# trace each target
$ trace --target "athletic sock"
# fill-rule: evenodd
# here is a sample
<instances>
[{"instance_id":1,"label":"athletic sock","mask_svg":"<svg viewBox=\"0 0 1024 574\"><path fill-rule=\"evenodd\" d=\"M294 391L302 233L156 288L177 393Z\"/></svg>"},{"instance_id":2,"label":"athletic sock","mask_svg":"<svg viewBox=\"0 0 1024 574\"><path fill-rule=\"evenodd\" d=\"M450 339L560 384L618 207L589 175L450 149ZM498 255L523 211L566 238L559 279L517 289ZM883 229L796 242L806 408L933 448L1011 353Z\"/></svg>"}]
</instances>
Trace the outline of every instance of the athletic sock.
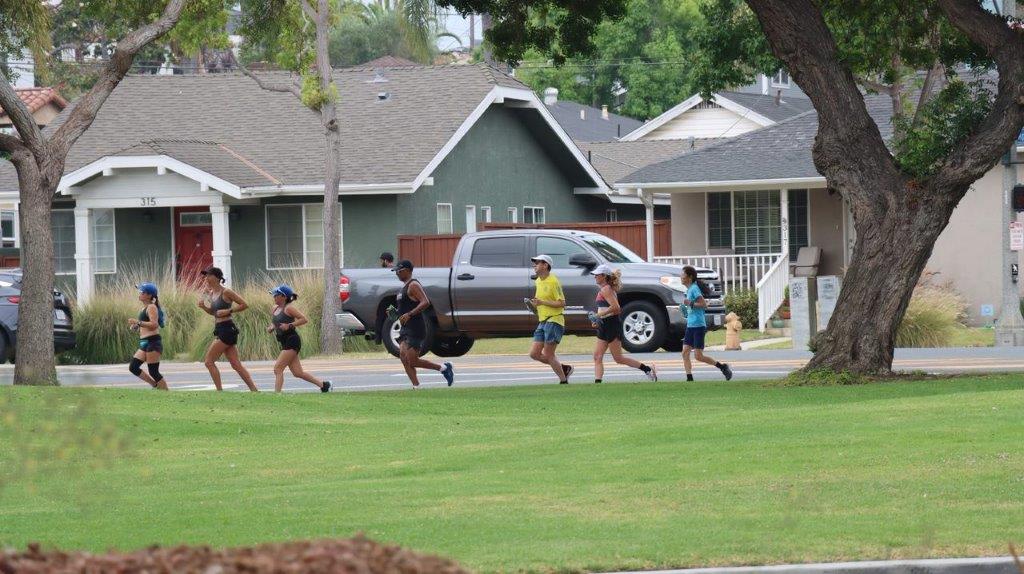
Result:
<instances>
[{"instance_id":1,"label":"athletic sock","mask_svg":"<svg viewBox=\"0 0 1024 574\"><path fill-rule=\"evenodd\" d=\"M598 383L602 383L602 379L595 379L595 381L593 382L600 384Z\"/></svg>"},{"instance_id":2,"label":"athletic sock","mask_svg":"<svg viewBox=\"0 0 1024 574\"><path fill-rule=\"evenodd\" d=\"M686 376L687 378L685 379L689 382L690 382L694 381L693 376L692 374L687 374Z\"/></svg>"},{"instance_id":3,"label":"athletic sock","mask_svg":"<svg viewBox=\"0 0 1024 574\"><path fill-rule=\"evenodd\" d=\"M638 368L645 374L650 372L651 371L651 367L641 363L640 367Z\"/></svg>"}]
</instances>

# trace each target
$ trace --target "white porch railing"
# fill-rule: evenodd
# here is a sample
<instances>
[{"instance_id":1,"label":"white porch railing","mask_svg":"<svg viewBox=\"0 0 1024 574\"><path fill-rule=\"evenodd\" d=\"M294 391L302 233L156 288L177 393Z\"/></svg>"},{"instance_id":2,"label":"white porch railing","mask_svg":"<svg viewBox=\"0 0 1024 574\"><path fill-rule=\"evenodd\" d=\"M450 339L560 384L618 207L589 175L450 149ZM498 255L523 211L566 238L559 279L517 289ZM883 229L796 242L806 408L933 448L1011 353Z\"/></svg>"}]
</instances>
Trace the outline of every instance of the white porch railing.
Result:
<instances>
[{"instance_id":1,"label":"white porch railing","mask_svg":"<svg viewBox=\"0 0 1024 574\"><path fill-rule=\"evenodd\" d=\"M723 293L727 294L732 290L755 289L761 280L775 265L784 254L780 253L767 253L769 254L723 255L696 255L655 257L654 262L681 266L689 265L714 269L718 272L723 285ZM784 266L788 271L788 255L787 262Z\"/></svg>"},{"instance_id":2,"label":"white porch railing","mask_svg":"<svg viewBox=\"0 0 1024 574\"><path fill-rule=\"evenodd\" d=\"M789 281L789 255L785 253L780 255L768 270L757 283L756 288L758 295L758 330L763 333L769 320L774 312L779 308L784 299L785 291Z\"/></svg>"}]
</instances>

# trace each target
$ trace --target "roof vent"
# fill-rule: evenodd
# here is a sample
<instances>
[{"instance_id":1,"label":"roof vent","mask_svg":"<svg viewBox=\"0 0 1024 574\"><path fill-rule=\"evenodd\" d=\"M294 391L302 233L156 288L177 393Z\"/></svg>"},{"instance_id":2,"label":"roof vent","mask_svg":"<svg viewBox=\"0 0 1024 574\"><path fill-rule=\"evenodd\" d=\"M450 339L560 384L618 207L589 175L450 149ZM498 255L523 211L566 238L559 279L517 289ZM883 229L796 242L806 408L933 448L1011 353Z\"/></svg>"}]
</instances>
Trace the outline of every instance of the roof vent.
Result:
<instances>
[{"instance_id":1,"label":"roof vent","mask_svg":"<svg viewBox=\"0 0 1024 574\"><path fill-rule=\"evenodd\" d=\"M378 67L374 69L375 76L371 81L371 83L381 83L389 81L385 75L385 68Z\"/></svg>"},{"instance_id":2,"label":"roof vent","mask_svg":"<svg viewBox=\"0 0 1024 574\"><path fill-rule=\"evenodd\" d=\"M586 112L585 108L581 109L580 110L580 119L582 120L586 120Z\"/></svg>"},{"instance_id":3,"label":"roof vent","mask_svg":"<svg viewBox=\"0 0 1024 574\"><path fill-rule=\"evenodd\" d=\"M607 120L609 120L609 116L608 107L607 105L602 105L601 110L601 115L602 119Z\"/></svg>"},{"instance_id":4,"label":"roof vent","mask_svg":"<svg viewBox=\"0 0 1024 574\"><path fill-rule=\"evenodd\" d=\"M558 99L559 90L553 87L549 87L544 90L544 103L549 106L557 103Z\"/></svg>"},{"instance_id":5,"label":"roof vent","mask_svg":"<svg viewBox=\"0 0 1024 574\"><path fill-rule=\"evenodd\" d=\"M377 100L380 101L384 101L389 100L391 96L389 92L383 91L377 93Z\"/></svg>"}]
</instances>

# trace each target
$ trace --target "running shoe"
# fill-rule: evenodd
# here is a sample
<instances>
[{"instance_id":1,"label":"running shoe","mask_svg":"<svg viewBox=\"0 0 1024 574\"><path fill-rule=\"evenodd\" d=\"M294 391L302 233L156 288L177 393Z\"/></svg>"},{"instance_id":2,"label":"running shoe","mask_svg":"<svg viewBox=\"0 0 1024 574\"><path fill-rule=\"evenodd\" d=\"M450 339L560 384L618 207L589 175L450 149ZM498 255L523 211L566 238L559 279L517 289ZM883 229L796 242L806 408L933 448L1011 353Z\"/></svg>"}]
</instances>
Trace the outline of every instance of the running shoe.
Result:
<instances>
[{"instance_id":1,"label":"running shoe","mask_svg":"<svg viewBox=\"0 0 1024 574\"><path fill-rule=\"evenodd\" d=\"M322 393L326 393L330 391L332 387L332 385L330 381L325 380L322 385L321 390Z\"/></svg>"},{"instance_id":2,"label":"running shoe","mask_svg":"<svg viewBox=\"0 0 1024 574\"><path fill-rule=\"evenodd\" d=\"M566 383L571 376L574 371L574 367L571 365L562 365L563 371L566 381Z\"/></svg>"},{"instance_id":3,"label":"running shoe","mask_svg":"<svg viewBox=\"0 0 1024 574\"><path fill-rule=\"evenodd\" d=\"M725 377L728 382L733 376L732 370L728 364L723 363L721 369L720 369Z\"/></svg>"},{"instance_id":4,"label":"running shoe","mask_svg":"<svg viewBox=\"0 0 1024 574\"><path fill-rule=\"evenodd\" d=\"M644 374L649 380L653 382L657 382L658 378L656 368L653 364L649 366L650 370Z\"/></svg>"},{"instance_id":5,"label":"running shoe","mask_svg":"<svg viewBox=\"0 0 1024 574\"><path fill-rule=\"evenodd\" d=\"M446 381L448 386L452 386L454 379L454 372L453 365L449 362L445 362L441 371L442 375Z\"/></svg>"}]
</instances>

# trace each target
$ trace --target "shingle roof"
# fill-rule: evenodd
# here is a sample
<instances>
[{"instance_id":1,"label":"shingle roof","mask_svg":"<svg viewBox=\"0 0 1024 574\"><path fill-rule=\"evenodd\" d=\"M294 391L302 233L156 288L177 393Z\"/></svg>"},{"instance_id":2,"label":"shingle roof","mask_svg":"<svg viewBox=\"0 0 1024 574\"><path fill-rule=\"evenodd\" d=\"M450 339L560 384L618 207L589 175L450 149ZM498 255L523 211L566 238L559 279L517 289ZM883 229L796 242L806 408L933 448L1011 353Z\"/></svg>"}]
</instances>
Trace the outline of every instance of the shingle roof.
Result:
<instances>
[{"instance_id":1,"label":"shingle roof","mask_svg":"<svg viewBox=\"0 0 1024 574\"><path fill-rule=\"evenodd\" d=\"M672 159L647 166L621 178L618 182L633 184L706 182L717 182L820 177L812 158L812 150L818 127L817 111L810 110L773 126L765 127ZM892 138L891 101L886 97L869 95L864 98L868 111L879 127L882 136L887 142Z\"/></svg>"},{"instance_id":2,"label":"shingle roof","mask_svg":"<svg viewBox=\"0 0 1024 574\"><path fill-rule=\"evenodd\" d=\"M598 142L577 142L578 146L587 156L591 163L608 183L613 183L643 167L685 154L724 140L720 138L702 138L700 139L678 139Z\"/></svg>"},{"instance_id":3,"label":"shingle roof","mask_svg":"<svg viewBox=\"0 0 1024 574\"><path fill-rule=\"evenodd\" d=\"M572 139L578 141L597 142L614 140L631 132L643 125L641 121L615 114L609 113L609 119L602 119L602 110L570 101L560 100L552 104L547 104L547 107L555 119ZM584 119L580 118L581 109L585 115Z\"/></svg>"},{"instance_id":4,"label":"shingle roof","mask_svg":"<svg viewBox=\"0 0 1024 574\"><path fill-rule=\"evenodd\" d=\"M59 109L64 109L67 105L67 101L59 94L55 88L49 87L42 87L38 88L17 88L15 91L21 100L26 106L30 113L34 113L50 102ZM6 115L4 109L0 105L0 115Z\"/></svg>"},{"instance_id":5,"label":"shingle roof","mask_svg":"<svg viewBox=\"0 0 1024 574\"><path fill-rule=\"evenodd\" d=\"M376 67L386 68L420 66L418 63L403 58L390 55L386 55L360 65L360 67L378 68Z\"/></svg>"},{"instance_id":6,"label":"shingle roof","mask_svg":"<svg viewBox=\"0 0 1024 574\"><path fill-rule=\"evenodd\" d=\"M775 122L780 122L813 109L812 103L809 98L791 97L781 98L777 104L774 95L767 95L728 91L718 92L724 97L742 106Z\"/></svg>"},{"instance_id":7,"label":"shingle roof","mask_svg":"<svg viewBox=\"0 0 1024 574\"><path fill-rule=\"evenodd\" d=\"M264 91L250 79L239 73L179 76L128 76L112 94L91 126L71 150L66 166L66 174L105 156L122 153L140 144L158 147L172 155L236 185L272 185L263 174L268 174L285 185L318 185L324 182L324 138L318 115L301 105L292 94ZM530 90L524 84L486 65L456 66L426 66L386 69L381 82L372 68L360 67L334 71L340 94L338 114L342 138L342 185L405 183L414 180L495 85ZM17 190L17 179L12 164L0 159L0 192ZM271 80L286 81L290 76L282 72L260 73ZM71 111L69 107L48 129L55 129Z\"/></svg>"}]
</instances>

